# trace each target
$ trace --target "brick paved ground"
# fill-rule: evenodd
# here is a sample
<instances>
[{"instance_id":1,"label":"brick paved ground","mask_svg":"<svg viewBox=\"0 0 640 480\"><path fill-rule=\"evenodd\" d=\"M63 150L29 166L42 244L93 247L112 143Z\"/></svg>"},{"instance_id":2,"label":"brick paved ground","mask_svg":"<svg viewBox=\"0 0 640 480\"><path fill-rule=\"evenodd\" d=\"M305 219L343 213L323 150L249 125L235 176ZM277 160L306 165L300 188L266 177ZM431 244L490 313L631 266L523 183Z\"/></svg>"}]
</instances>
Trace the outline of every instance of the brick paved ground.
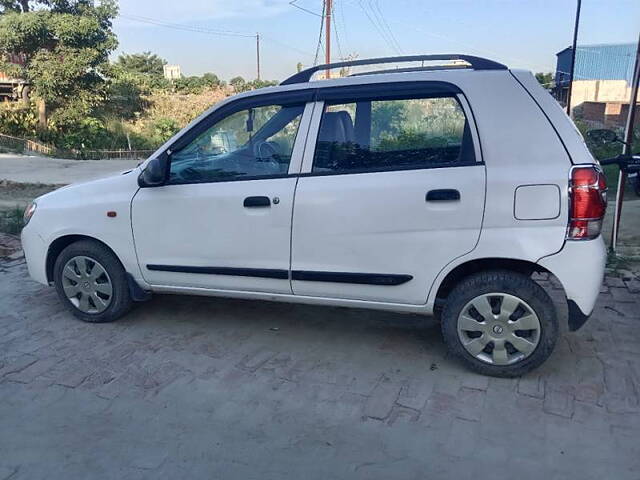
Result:
<instances>
[{"instance_id":1,"label":"brick paved ground","mask_svg":"<svg viewBox=\"0 0 640 480\"><path fill-rule=\"evenodd\" d=\"M158 296L116 324L84 325L62 310L52 290L29 281L24 264L16 262L0 264L0 479L173 479L190 478L419 479L456 478L640 479L640 307L639 282L608 278L592 319L579 333L565 336L548 362L535 373L518 380L492 379L469 373L446 354L437 324L418 317L368 311L190 297Z\"/></svg>"}]
</instances>

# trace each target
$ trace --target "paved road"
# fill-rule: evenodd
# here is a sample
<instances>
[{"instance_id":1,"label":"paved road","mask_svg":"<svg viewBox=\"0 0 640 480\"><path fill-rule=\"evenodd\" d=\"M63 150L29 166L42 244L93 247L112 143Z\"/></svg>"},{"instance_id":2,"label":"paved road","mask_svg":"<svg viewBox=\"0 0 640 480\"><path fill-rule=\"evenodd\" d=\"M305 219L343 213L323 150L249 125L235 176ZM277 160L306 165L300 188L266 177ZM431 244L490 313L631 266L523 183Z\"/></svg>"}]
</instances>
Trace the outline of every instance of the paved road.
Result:
<instances>
[{"instance_id":1,"label":"paved road","mask_svg":"<svg viewBox=\"0 0 640 480\"><path fill-rule=\"evenodd\" d=\"M140 161L136 160L73 160L34 156L11 154L0 154L0 180L4 179L16 182L52 184L68 184L86 181L134 168Z\"/></svg>"},{"instance_id":2,"label":"paved road","mask_svg":"<svg viewBox=\"0 0 640 480\"><path fill-rule=\"evenodd\" d=\"M140 479L211 478L240 479L430 479L527 478L640 479L640 302L636 283L610 278L591 321L578 333L564 338L548 362L534 374L511 381L472 375L446 354L437 324L419 317L368 311L193 297L158 296L114 324L90 325L75 320L61 308L52 290L29 281L24 264L19 261L0 266L0 479ZM557 295L549 281L542 282Z\"/></svg>"}]
</instances>

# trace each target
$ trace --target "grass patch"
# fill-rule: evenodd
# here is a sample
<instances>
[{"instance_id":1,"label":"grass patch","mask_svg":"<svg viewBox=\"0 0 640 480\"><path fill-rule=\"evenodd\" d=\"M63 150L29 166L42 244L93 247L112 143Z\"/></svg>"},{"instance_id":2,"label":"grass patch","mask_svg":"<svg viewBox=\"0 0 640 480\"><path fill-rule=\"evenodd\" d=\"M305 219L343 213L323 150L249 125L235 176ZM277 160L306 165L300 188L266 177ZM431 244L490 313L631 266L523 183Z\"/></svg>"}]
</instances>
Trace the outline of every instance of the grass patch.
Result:
<instances>
[{"instance_id":1,"label":"grass patch","mask_svg":"<svg viewBox=\"0 0 640 480\"><path fill-rule=\"evenodd\" d=\"M638 267L640 259L636 258L629 257L617 254L612 251L608 252L606 267L608 273L617 276L623 276L623 271L627 271L627 272L635 270Z\"/></svg>"},{"instance_id":2,"label":"grass patch","mask_svg":"<svg viewBox=\"0 0 640 480\"><path fill-rule=\"evenodd\" d=\"M0 211L0 232L16 235L20 234L23 227L23 208L17 206L8 210L4 210Z\"/></svg>"}]
</instances>

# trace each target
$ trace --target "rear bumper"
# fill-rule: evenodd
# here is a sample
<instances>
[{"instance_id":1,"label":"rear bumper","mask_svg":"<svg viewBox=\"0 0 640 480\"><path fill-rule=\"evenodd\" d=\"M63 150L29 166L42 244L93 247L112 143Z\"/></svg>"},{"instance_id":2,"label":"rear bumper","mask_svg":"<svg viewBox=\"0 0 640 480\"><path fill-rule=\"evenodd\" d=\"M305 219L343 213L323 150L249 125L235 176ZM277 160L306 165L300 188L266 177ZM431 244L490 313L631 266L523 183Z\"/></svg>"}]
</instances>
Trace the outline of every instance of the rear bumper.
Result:
<instances>
[{"instance_id":1,"label":"rear bumper","mask_svg":"<svg viewBox=\"0 0 640 480\"><path fill-rule=\"evenodd\" d=\"M569 330L576 330L584 324L593 311L602 284L607 257L606 248L602 236L596 239L587 241L567 241L561 251L553 255L544 257L537 262L556 276L564 288L569 308Z\"/></svg>"}]
</instances>

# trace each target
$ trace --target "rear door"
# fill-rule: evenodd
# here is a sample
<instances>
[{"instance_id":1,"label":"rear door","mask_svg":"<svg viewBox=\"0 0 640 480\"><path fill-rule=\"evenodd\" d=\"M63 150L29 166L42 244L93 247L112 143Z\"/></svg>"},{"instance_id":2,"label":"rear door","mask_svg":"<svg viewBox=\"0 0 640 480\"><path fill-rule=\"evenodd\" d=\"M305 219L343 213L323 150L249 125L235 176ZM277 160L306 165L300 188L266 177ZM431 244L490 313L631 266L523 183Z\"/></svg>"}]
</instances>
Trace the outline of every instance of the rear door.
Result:
<instances>
[{"instance_id":1,"label":"rear door","mask_svg":"<svg viewBox=\"0 0 640 480\"><path fill-rule=\"evenodd\" d=\"M452 260L474 249L479 237L484 209L485 187L485 170L470 109L462 93L451 85L438 82L413 82L409 84L381 84L319 91L301 175L296 189L293 219L291 269L293 293L297 295L376 301L403 304L425 304L430 287L439 271Z\"/></svg>"}]
</instances>

